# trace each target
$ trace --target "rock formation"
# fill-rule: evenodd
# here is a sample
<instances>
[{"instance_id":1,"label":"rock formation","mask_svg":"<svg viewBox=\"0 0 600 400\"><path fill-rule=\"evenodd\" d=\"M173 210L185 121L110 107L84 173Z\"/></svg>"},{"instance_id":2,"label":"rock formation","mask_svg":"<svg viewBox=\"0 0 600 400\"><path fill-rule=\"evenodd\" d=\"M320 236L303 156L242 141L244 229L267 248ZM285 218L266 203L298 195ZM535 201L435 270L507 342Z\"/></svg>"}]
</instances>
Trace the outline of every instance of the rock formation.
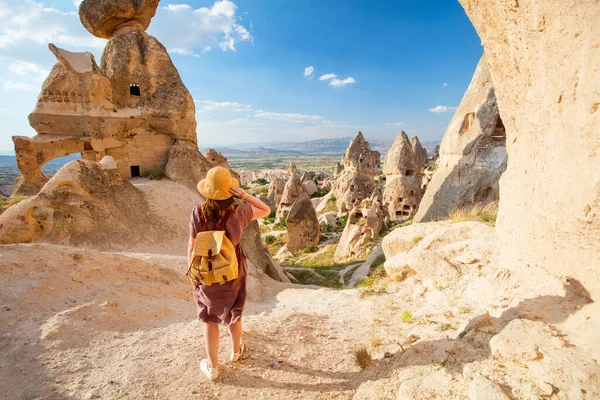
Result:
<instances>
[{"instance_id":1,"label":"rock formation","mask_svg":"<svg viewBox=\"0 0 600 400\"><path fill-rule=\"evenodd\" d=\"M500 117L489 68L484 55L478 65L471 82L445 134L440 147L440 155L437 162L438 166L428 186L415 219L417 222L434 220L447 217L452 210L461 207L470 208L477 203L484 205L499 198L499 180L506 167L507 156L505 144L506 137L503 123Z\"/></svg>"},{"instance_id":2,"label":"rock formation","mask_svg":"<svg viewBox=\"0 0 600 400\"><path fill-rule=\"evenodd\" d=\"M338 263L366 256L369 244L378 237L383 224L384 217L381 204L378 200L364 199L359 206L353 208L349 214L347 222L335 252L334 259Z\"/></svg>"},{"instance_id":3,"label":"rock formation","mask_svg":"<svg viewBox=\"0 0 600 400\"><path fill-rule=\"evenodd\" d=\"M420 147L420 144L416 138L417 147L414 148L405 132L401 131L397 136L392 146L386 156L383 168L383 172L385 175L385 188L383 194L383 202L386 207L391 219L398 221L407 220L417 212L422 197L421 186L421 175L424 165L419 164L418 157L423 157L421 152L419 156L414 149Z\"/></svg>"},{"instance_id":4,"label":"rock formation","mask_svg":"<svg viewBox=\"0 0 600 400\"><path fill-rule=\"evenodd\" d=\"M360 131L355 138L350 143L342 159L343 170L336 176L336 180L331 191L336 197L336 203L340 213L344 213L350 211L355 205L359 205L362 200L368 198L371 194L376 185L374 178L375 168L380 164L380 156L379 152L371 150L369 145Z\"/></svg>"},{"instance_id":5,"label":"rock formation","mask_svg":"<svg viewBox=\"0 0 600 400\"><path fill-rule=\"evenodd\" d=\"M304 248L318 244L320 240L320 231L319 222L314 208L311 203L310 199L306 193L302 193L294 203L291 208L287 220L287 229L288 237L286 245L287 249L291 252L304 249Z\"/></svg>"},{"instance_id":6,"label":"rock formation","mask_svg":"<svg viewBox=\"0 0 600 400\"><path fill-rule=\"evenodd\" d=\"M308 180L304 182L303 186L306 193L310 196L311 196L317 192L318 190L317 184L312 180Z\"/></svg>"},{"instance_id":7,"label":"rock formation","mask_svg":"<svg viewBox=\"0 0 600 400\"><path fill-rule=\"evenodd\" d=\"M230 169L230 167L228 163L227 158L225 157L219 152L214 149L209 149L204 155L204 156L210 163L213 167L220 166L225 168Z\"/></svg>"},{"instance_id":8,"label":"rock formation","mask_svg":"<svg viewBox=\"0 0 600 400\"><path fill-rule=\"evenodd\" d=\"M276 179L282 179L285 183L289 178L291 174L285 170L239 170L238 168L237 172L240 178L240 183L247 185L251 183L260 178L265 179L270 182L272 182Z\"/></svg>"},{"instance_id":9,"label":"rock formation","mask_svg":"<svg viewBox=\"0 0 600 400\"><path fill-rule=\"evenodd\" d=\"M286 216L289 212L294 202L298 199L301 194L305 193L303 185L297 172L293 172L285 185L277 211L276 217L278 221Z\"/></svg>"},{"instance_id":10,"label":"rock formation","mask_svg":"<svg viewBox=\"0 0 600 400\"><path fill-rule=\"evenodd\" d=\"M600 85L597 61L600 57L600 9L596 1L558 2L550 0L493 1L459 0L476 29L484 47L507 136L506 140L509 162L500 182L500 207L497 226L501 249L501 264L508 268L541 268L559 276L569 274L584 283L596 300L600 295L600 182L598 166L600 162L600 142L597 135L600 130Z\"/></svg>"},{"instance_id":11,"label":"rock formation","mask_svg":"<svg viewBox=\"0 0 600 400\"><path fill-rule=\"evenodd\" d=\"M411 144L413 151L415 155L415 160L418 167L418 173L422 175L426 166L428 159L428 155L426 150L422 146L417 136L414 136L411 140Z\"/></svg>"},{"instance_id":12,"label":"rock formation","mask_svg":"<svg viewBox=\"0 0 600 400\"><path fill-rule=\"evenodd\" d=\"M197 185L200 180L205 178L208 170L212 168L211 164L200 152L181 143L178 143L170 148L169 152L168 161L165 170L167 176L172 180L183 184L193 191L197 191Z\"/></svg>"},{"instance_id":13,"label":"rock formation","mask_svg":"<svg viewBox=\"0 0 600 400\"><path fill-rule=\"evenodd\" d=\"M157 167L164 168L167 163L170 147L179 142L197 151L195 112L193 99L183 83L166 50L157 40L144 32L158 6L158 0L136 1L131 0L107 1L84 0L80 8L80 17L87 29L94 35L110 39L103 53L100 68L91 53L74 53L49 45L58 62L44 83L35 108L29 117L30 124L39 134L33 138L13 137L18 166L22 174L15 188L15 194L34 195L48 179L41 173L41 167L51 159L74 153L81 153L83 159L98 161L107 154L116 160L119 173L124 177L138 176L145 170Z\"/></svg>"},{"instance_id":14,"label":"rock formation","mask_svg":"<svg viewBox=\"0 0 600 400\"><path fill-rule=\"evenodd\" d=\"M279 207L286 185L286 181L280 178L276 178L270 182L268 192L268 197L269 201L273 204L273 207L277 209Z\"/></svg>"},{"instance_id":15,"label":"rock formation","mask_svg":"<svg viewBox=\"0 0 600 400\"><path fill-rule=\"evenodd\" d=\"M116 162L107 156L101 163L84 160L71 161L62 168L51 178L38 195L11 207L0 216L0 243L47 242L68 245L85 245L97 248L125 248L138 244L174 235L173 227L154 214L143 192L135 188L129 181L122 178L116 168ZM143 228L138 221L144 221Z\"/></svg>"}]
</instances>

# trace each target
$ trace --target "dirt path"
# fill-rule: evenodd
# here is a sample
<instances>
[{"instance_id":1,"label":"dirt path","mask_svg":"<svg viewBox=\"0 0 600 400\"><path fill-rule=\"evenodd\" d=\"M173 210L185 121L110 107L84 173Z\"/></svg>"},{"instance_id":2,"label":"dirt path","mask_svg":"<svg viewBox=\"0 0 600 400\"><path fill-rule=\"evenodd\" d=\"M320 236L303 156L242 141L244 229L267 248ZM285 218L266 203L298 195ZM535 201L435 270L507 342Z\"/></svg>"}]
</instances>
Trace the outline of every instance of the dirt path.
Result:
<instances>
[{"instance_id":1,"label":"dirt path","mask_svg":"<svg viewBox=\"0 0 600 400\"><path fill-rule=\"evenodd\" d=\"M367 289L329 289L279 284L280 292L247 306L244 316L244 337L248 350L239 364L226 361L230 350L226 332L222 329L220 379L209 383L199 372L199 360L205 356L201 325L197 320L186 279L172 266L182 260L168 256L136 254L152 263L116 255L58 246L40 245L1 246L0 277L4 283L0 296L0 378L3 399L33 398L48 399L240 399L466 399L471 383L482 376L510 386L514 398L539 398L545 387L537 377L567 377L569 366L581 365L588 370L575 370L573 379L590 379L580 387L592 395L596 363L585 356L583 349L563 340L561 317L576 313L582 321L594 312L580 296L563 294L558 283L538 285L537 292L492 268L466 270L458 283L445 289L411 277L401 283L386 279ZM539 347L545 356L524 366L491 356L490 340L512 322L538 324L545 320L552 321L559 347ZM362 346L372 355L372 362L364 370L355 365L355 351ZM532 340L535 336L525 334L518 340ZM562 370L536 370L540 365ZM37 265L36 274L32 274L31 264ZM566 399L569 392L555 398ZM497 310L490 317L488 309ZM511 298L504 297L510 288ZM156 265L166 263L169 269Z\"/></svg>"}]
</instances>

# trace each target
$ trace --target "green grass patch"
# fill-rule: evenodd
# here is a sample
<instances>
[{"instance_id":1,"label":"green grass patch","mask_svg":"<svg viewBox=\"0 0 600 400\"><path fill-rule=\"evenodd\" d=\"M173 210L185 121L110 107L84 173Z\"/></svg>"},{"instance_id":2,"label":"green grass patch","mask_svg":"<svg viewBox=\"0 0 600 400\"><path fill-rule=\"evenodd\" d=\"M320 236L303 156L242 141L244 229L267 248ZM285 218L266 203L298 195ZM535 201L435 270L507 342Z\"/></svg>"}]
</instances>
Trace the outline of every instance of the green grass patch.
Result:
<instances>
[{"instance_id":1,"label":"green grass patch","mask_svg":"<svg viewBox=\"0 0 600 400\"><path fill-rule=\"evenodd\" d=\"M147 178L151 180L160 180L166 177L166 174L164 169L158 167L154 167L154 168L149 169L142 172L141 176L145 178Z\"/></svg>"},{"instance_id":2,"label":"green grass patch","mask_svg":"<svg viewBox=\"0 0 600 400\"><path fill-rule=\"evenodd\" d=\"M272 224L275 222L276 216L276 211L272 210L268 216L263 218L263 222L266 224Z\"/></svg>"},{"instance_id":3,"label":"green grass patch","mask_svg":"<svg viewBox=\"0 0 600 400\"><path fill-rule=\"evenodd\" d=\"M14 197L9 197L4 199L0 199L0 211L4 211L5 210L11 206L19 203L24 200L28 198L29 197L23 196L12 196Z\"/></svg>"},{"instance_id":4,"label":"green grass patch","mask_svg":"<svg viewBox=\"0 0 600 400\"><path fill-rule=\"evenodd\" d=\"M282 230L286 229L287 220L287 216L284 216L284 217L280 219L280 221L274 224L273 229L278 230Z\"/></svg>"},{"instance_id":5,"label":"green grass patch","mask_svg":"<svg viewBox=\"0 0 600 400\"><path fill-rule=\"evenodd\" d=\"M497 203L493 202L484 207L479 202L469 209L462 206L454 209L449 213L448 218L454 223L468 221L478 221L487 223L491 225L495 225L497 217L498 209Z\"/></svg>"},{"instance_id":6,"label":"green grass patch","mask_svg":"<svg viewBox=\"0 0 600 400\"><path fill-rule=\"evenodd\" d=\"M286 234L280 235L276 237L272 236L276 239L269 244L265 243L267 250L271 256L273 256L286 244L287 240L287 232Z\"/></svg>"},{"instance_id":7,"label":"green grass patch","mask_svg":"<svg viewBox=\"0 0 600 400\"><path fill-rule=\"evenodd\" d=\"M253 183L262 185L266 185L269 184L269 181L263 178L258 178L251 183Z\"/></svg>"},{"instance_id":8,"label":"green grass patch","mask_svg":"<svg viewBox=\"0 0 600 400\"><path fill-rule=\"evenodd\" d=\"M286 272L290 273L297 279L298 283L306 285L314 285L338 289L343 288L339 280L339 276L338 269L328 268L317 269L307 268L305 269L298 269L292 270L288 269Z\"/></svg>"},{"instance_id":9,"label":"green grass patch","mask_svg":"<svg viewBox=\"0 0 600 400\"><path fill-rule=\"evenodd\" d=\"M276 242L276 237L272 235L267 235L265 238L265 243L266 245L270 245Z\"/></svg>"}]
</instances>

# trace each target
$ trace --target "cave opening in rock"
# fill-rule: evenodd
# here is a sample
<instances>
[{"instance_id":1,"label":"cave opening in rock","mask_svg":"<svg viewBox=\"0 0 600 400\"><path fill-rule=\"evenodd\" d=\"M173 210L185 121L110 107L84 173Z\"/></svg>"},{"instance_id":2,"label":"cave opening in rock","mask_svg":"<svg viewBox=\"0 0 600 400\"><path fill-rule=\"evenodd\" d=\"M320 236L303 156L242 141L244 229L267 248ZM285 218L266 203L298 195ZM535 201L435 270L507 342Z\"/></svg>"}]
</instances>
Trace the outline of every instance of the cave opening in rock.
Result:
<instances>
[{"instance_id":1,"label":"cave opening in rock","mask_svg":"<svg viewBox=\"0 0 600 400\"><path fill-rule=\"evenodd\" d=\"M407 176L411 176L415 175L415 171L413 170L406 170L405 175Z\"/></svg>"},{"instance_id":2,"label":"cave opening in rock","mask_svg":"<svg viewBox=\"0 0 600 400\"><path fill-rule=\"evenodd\" d=\"M130 87L130 95L138 97L142 95L141 94L140 88L138 84L131 84Z\"/></svg>"},{"instance_id":3,"label":"cave opening in rock","mask_svg":"<svg viewBox=\"0 0 600 400\"><path fill-rule=\"evenodd\" d=\"M130 167L131 177L140 177L140 167L138 166L132 166Z\"/></svg>"}]
</instances>

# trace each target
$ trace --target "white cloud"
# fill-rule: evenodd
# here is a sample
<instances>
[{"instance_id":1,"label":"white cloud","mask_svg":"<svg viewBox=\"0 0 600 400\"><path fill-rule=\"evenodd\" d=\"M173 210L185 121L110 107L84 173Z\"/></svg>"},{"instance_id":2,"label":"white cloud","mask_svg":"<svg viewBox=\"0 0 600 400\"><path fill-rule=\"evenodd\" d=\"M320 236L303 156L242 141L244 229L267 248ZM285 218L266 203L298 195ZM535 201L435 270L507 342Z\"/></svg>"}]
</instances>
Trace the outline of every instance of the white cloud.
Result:
<instances>
[{"instance_id":1,"label":"white cloud","mask_svg":"<svg viewBox=\"0 0 600 400\"><path fill-rule=\"evenodd\" d=\"M217 0L211 8L205 7L194 9L189 4L171 4L164 7L160 7L150 26L149 33L155 32L158 39L166 46L169 51L185 55L197 55L197 50L208 51L217 46L224 51L236 51L236 46L239 42L248 41L253 42L253 37L246 27L238 23L241 18L236 16L237 5L230 0Z\"/></svg>"},{"instance_id":2,"label":"white cloud","mask_svg":"<svg viewBox=\"0 0 600 400\"><path fill-rule=\"evenodd\" d=\"M16 61L11 63L8 68L10 72L14 73L20 76L24 76L30 73L37 74L36 80L42 81L48 76L50 71L38 64L22 61Z\"/></svg>"},{"instance_id":3,"label":"white cloud","mask_svg":"<svg viewBox=\"0 0 600 400\"><path fill-rule=\"evenodd\" d=\"M254 115L256 117L274 120L298 123L308 122L311 123L321 122L325 119L321 116L315 115L309 115L294 113L283 113L267 112L263 110L257 110Z\"/></svg>"},{"instance_id":4,"label":"white cloud","mask_svg":"<svg viewBox=\"0 0 600 400\"><path fill-rule=\"evenodd\" d=\"M391 123L387 123L384 125L389 126L401 126L405 124L402 122L393 122Z\"/></svg>"},{"instance_id":5,"label":"white cloud","mask_svg":"<svg viewBox=\"0 0 600 400\"><path fill-rule=\"evenodd\" d=\"M75 7L79 8L80 4L84 1L82 0L74 0L74 3Z\"/></svg>"},{"instance_id":6,"label":"white cloud","mask_svg":"<svg viewBox=\"0 0 600 400\"><path fill-rule=\"evenodd\" d=\"M319 80L324 81L324 80L328 80L336 78L336 74L326 74L319 77Z\"/></svg>"},{"instance_id":7,"label":"white cloud","mask_svg":"<svg viewBox=\"0 0 600 400\"><path fill-rule=\"evenodd\" d=\"M234 102L218 102L207 100L194 100L198 110L223 110L237 112L247 111L252 110L253 107L251 105Z\"/></svg>"},{"instance_id":8,"label":"white cloud","mask_svg":"<svg viewBox=\"0 0 600 400\"><path fill-rule=\"evenodd\" d=\"M447 87L448 85L448 83L443 83L442 87Z\"/></svg>"},{"instance_id":9,"label":"white cloud","mask_svg":"<svg viewBox=\"0 0 600 400\"><path fill-rule=\"evenodd\" d=\"M73 11L67 12L45 6L45 4L34 0L24 0L22 1L9 1L10 6L4 1L0 2L0 48L9 48L13 46L22 46L32 42L45 45L50 42L59 46L98 49L102 49L107 41L96 37L88 33L82 25L77 13Z\"/></svg>"},{"instance_id":10,"label":"white cloud","mask_svg":"<svg viewBox=\"0 0 600 400\"><path fill-rule=\"evenodd\" d=\"M306 67L304 71L304 77L308 77L312 78L314 71L314 67L312 66L308 66L310 67Z\"/></svg>"},{"instance_id":11,"label":"white cloud","mask_svg":"<svg viewBox=\"0 0 600 400\"><path fill-rule=\"evenodd\" d=\"M456 110L456 107L452 107L440 105L437 106L428 110L429 112L440 113L447 112L451 112Z\"/></svg>"},{"instance_id":12,"label":"white cloud","mask_svg":"<svg viewBox=\"0 0 600 400\"><path fill-rule=\"evenodd\" d=\"M39 91L39 87L23 83L8 81L4 81L3 84L3 88L6 90L18 90L30 92L35 92Z\"/></svg>"},{"instance_id":13,"label":"white cloud","mask_svg":"<svg viewBox=\"0 0 600 400\"><path fill-rule=\"evenodd\" d=\"M354 78L350 77L349 77L342 80L338 79L332 79L330 83L328 84L331 86L337 87L341 87L346 86L350 84L354 84L356 82Z\"/></svg>"}]
</instances>

